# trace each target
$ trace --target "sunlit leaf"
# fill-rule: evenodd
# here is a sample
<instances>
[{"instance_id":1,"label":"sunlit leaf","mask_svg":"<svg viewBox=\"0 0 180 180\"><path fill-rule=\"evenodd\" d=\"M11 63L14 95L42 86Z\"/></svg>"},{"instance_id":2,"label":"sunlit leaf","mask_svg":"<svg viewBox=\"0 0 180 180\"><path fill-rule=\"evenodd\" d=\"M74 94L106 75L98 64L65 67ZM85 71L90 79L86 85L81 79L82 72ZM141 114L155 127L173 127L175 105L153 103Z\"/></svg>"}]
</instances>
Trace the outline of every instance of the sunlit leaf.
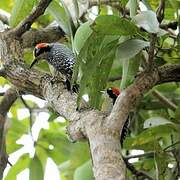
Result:
<instances>
[{"instance_id":1,"label":"sunlit leaf","mask_svg":"<svg viewBox=\"0 0 180 180\"><path fill-rule=\"evenodd\" d=\"M133 22L135 22L138 26L143 28L144 29L148 32L151 33L155 33L159 35L160 36L164 35L166 32L163 30L159 28L159 23L156 16L156 13L150 10L146 11L143 11L139 14L133 17Z\"/></svg>"},{"instance_id":2,"label":"sunlit leaf","mask_svg":"<svg viewBox=\"0 0 180 180\"><path fill-rule=\"evenodd\" d=\"M169 135L172 133L177 133L179 131L177 126L173 124L164 124L166 125L161 125L150 128L144 131L137 136L133 138L127 138L127 140L123 143L124 148L139 148L139 149L143 148L147 148L149 144L151 146L153 145L151 144L156 142L159 138L163 138L164 136ZM149 148L153 149L151 147Z\"/></svg>"},{"instance_id":3,"label":"sunlit leaf","mask_svg":"<svg viewBox=\"0 0 180 180\"><path fill-rule=\"evenodd\" d=\"M29 180L42 180L44 179L43 175L44 176L43 168L41 162L37 156L36 154L33 159L31 159L29 167L30 172L29 176Z\"/></svg>"},{"instance_id":4,"label":"sunlit leaf","mask_svg":"<svg viewBox=\"0 0 180 180\"><path fill-rule=\"evenodd\" d=\"M93 179L92 164L90 159L89 161L88 161L76 169L75 173L74 174L74 180L91 180Z\"/></svg>"},{"instance_id":5,"label":"sunlit leaf","mask_svg":"<svg viewBox=\"0 0 180 180\"><path fill-rule=\"evenodd\" d=\"M50 5L48 6L47 10L56 20L65 33L69 35L71 34L71 30L69 24L68 20L69 22L69 20L66 13L65 9L56 1L52 1Z\"/></svg>"},{"instance_id":6,"label":"sunlit leaf","mask_svg":"<svg viewBox=\"0 0 180 180\"><path fill-rule=\"evenodd\" d=\"M74 45L75 49L77 52L78 53L79 53L81 49L84 45L89 36L92 34L92 28L91 30L90 25L92 23L88 22L85 22L87 23L82 24L78 29L76 32L74 39Z\"/></svg>"},{"instance_id":7,"label":"sunlit leaf","mask_svg":"<svg viewBox=\"0 0 180 180\"><path fill-rule=\"evenodd\" d=\"M16 180L16 178L17 174L24 170L24 169L28 167L30 160L29 155L27 154L23 154L25 155L22 155L16 163L12 166L7 175L5 178L5 180Z\"/></svg>"},{"instance_id":8,"label":"sunlit leaf","mask_svg":"<svg viewBox=\"0 0 180 180\"><path fill-rule=\"evenodd\" d=\"M29 119L25 119L20 121L16 119L11 119L10 122L11 120L10 124L10 128L7 133L6 138L6 145L7 151L8 153L12 153L21 147L21 145L17 144L16 143L17 140L24 134L28 133L29 127Z\"/></svg>"},{"instance_id":9,"label":"sunlit leaf","mask_svg":"<svg viewBox=\"0 0 180 180\"><path fill-rule=\"evenodd\" d=\"M137 33L137 27L130 21L124 18L121 18L117 16L109 15L105 15L101 16L98 16L95 20L91 27L92 27L93 30L98 33L108 35L133 35Z\"/></svg>"},{"instance_id":10,"label":"sunlit leaf","mask_svg":"<svg viewBox=\"0 0 180 180\"><path fill-rule=\"evenodd\" d=\"M96 33L92 33L90 37L88 38L79 55L77 60L76 67L75 71L78 71L79 68L82 73L80 83L81 84L78 99L78 103L79 105L82 96L85 92L86 90L89 95L90 100L89 102L91 106L95 108L99 108L101 96L102 94L103 93L99 92L105 88L109 73L115 56L115 52L117 44L119 37L117 36L108 36L106 37L102 35L100 36Z\"/></svg>"},{"instance_id":11,"label":"sunlit leaf","mask_svg":"<svg viewBox=\"0 0 180 180\"><path fill-rule=\"evenodd\" d=\"M144 122L144 128L148 128L157 126L165 124L172 124L172 122L162 117L152 117L148 119Z\"/></svg>"},{"instance_id":12,"label":"sunlit leaf","mask_svg":"<svg viewBox=\"0 0 180 180\"><path fill-rule=\"evenodd\" d=\"M23 0L16 0L14 4L13 11L12 9L10 20L10 24L13 28L14 27L28 15L29 15L29 14L33 7L35 2L35 0L29 0L31 1Z\"/></svg>"}]
</instances>

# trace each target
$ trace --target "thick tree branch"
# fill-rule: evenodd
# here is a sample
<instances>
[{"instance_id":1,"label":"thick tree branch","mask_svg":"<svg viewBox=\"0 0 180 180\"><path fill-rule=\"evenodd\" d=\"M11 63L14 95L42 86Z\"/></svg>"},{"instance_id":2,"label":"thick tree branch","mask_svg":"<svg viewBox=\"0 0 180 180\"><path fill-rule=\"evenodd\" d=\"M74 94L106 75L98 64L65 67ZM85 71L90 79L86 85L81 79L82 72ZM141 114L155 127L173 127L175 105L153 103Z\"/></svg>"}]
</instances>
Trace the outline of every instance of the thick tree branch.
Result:
<instances>
[{"instance_id":1,"label":"thick tree branch","mask_svg":"<svg viewBox=\"0 0 180 180\"><path fill-rule=\"evenodd\" d=\"M159 80L157 83L158 84L169 82L179 82L180 80L180 66L179 64L175 64L173 65L167 65L161 66L158 70L160 79Z\"/></svg>"},{"instance_id":2,"label":"thick tree branch","mask_svg":"<svg viewBox=\"0 0 180 180\"><path fill-rule=\"evenodd\" d=\"M17 94L15 90L13 89L9 89L4 95L4 96L0 103L0 179L2 179L4 170L7 164L8 160L8 155L6 153L5 139L4 128L6 120L6 115L10 108L17 98Z\"/></svg>"},{"instance_id":3,"label":"thick tree branch","mask_svg":"<svg viewBox=\"0 0 180 180\"><path fill-rule=\"evenodd\" d=\"M26 48L35 46L37 43L44 42L56 42L60 40L63 41L65 34L62 29L58 26L49 26L43 29L34 30L32 29L26 32L22 35L23 43L23 47Z\"/></svg>"},{"instance_id":4,"label":"thick tree branch","mask_svg":"<svg viewBox=\"0 0 180 180\"><path fill-rule=\"evenodd\" d=\"M46 9L51 2L53 0L41 0L38 5L37 5L35 9L33 9L29 16L26 17L13 31L13 33L16 35L14 36L21 37L22 33L23 34L28 30L29 30L34 21L45 12Z\"/></svg>"},{"instance_id":5,"label":"thick tree branch","mask_svg":"<svg viewBox=\"0 0 180 180\"><path fill-rule=\"evenodd\" d=\"M118 98L109 117L101 112L88 109L80 111L76 111L76 105L77 95L66 90L63 78L53 81L52 82L51 76L45 73L34 70L30 70L22 60L22 45L20 41L13 39L4 33L0 38L2 46L0 50L0 57L4 66L5 72L5 77L21 91L29 93L47 100L58 113L70 121L72 121L72 125L69 129L73 129L74 133L70 133L73 140L84 138L84 135L89 141L93 163L94 175L96 179L113 179L125 179L125 166L120 151L119 130L121 130L127 118L129 111L135 104L138 98L142 97L144 93L157 84L166 81L162 78L173 79L179 81L180 79L175 79L175 75L171 73L167 75L167 71L171 71L176 72L177 78L179 75L180 67L178 66L171 68L162 67L143 72L136 79L133 84L126 89ZM154 50L149 51L149 56L154 57ZM155 41L151 44L152 50L155 45ZM151 62L154 59L150 59Z\"/></svg>"}]
</instances>

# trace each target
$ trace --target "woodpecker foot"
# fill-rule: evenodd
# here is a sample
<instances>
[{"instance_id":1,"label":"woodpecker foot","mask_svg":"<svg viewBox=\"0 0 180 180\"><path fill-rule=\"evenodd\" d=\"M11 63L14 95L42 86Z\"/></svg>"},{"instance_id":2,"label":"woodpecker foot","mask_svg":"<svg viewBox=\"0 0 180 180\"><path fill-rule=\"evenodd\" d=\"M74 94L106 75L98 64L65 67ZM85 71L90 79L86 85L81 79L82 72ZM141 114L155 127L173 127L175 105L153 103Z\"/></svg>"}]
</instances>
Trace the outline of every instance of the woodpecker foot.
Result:
<instances>
[{"instance_id":1,"label":"woodpecker foot","mask_svg":"<svg viewBox=\"0 0 180 180\"><path fill-rule=\"evenodd\" d=\"M50 81L50 82L53 86L54 84L57 80L57 79L54 75Z\"/></svg>"}]
</instances>

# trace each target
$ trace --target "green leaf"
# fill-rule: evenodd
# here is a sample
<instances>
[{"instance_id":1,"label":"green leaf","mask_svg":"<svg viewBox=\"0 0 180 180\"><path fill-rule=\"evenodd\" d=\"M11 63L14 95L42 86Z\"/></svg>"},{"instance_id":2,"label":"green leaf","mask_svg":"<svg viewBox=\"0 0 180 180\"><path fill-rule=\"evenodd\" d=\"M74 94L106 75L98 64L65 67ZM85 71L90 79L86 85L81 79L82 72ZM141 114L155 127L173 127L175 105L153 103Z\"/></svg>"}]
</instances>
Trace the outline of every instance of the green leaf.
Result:
<instances>
[{"instance_id":1,"label":"green leaf","mask_svg":"<svg viewBox=\"0 0 180 180\"><path fill-rule=\"evenodd\" d=\"M89 161L88 161L81 166L77 168L74 174L74 180L93 180L94 178L93 179L92 164L90 159Z\"/></svg>"},{"instance_id":2,"label":"green leaf","mask_svg":"<svg viewBox=\"0 0 180 180\"><path fill-rule=\"evenodd\" d=\"M30 180L42 180L44 179L44 175L43 168L41 162L37 156L36 154L33 159L32 158L29 166L29 168L30 172L29 177Z\"/></svg>"},{"instance_id":3,"label":"green leaf","mask_svg":"<svg viewBox=\"0 0 180 180\"><path fill-rule=\"evenodd\" d=\"M64 7L61 6L59 2L55 1L52 1L50 5L48 6L47 11L55 18L59 25L63 30L66 34L70 35L71 33L71 27L69 25L69 19L64 8Z\"/></svg>"},{"instance_id":4,"label":"green leaf","mask_svg":"<svg viewBox=\"0 0 180 180\"><path fill-rule=\"evenodd\" d=\"M137 11L138 3L137 5L137 0L131 0L129 1L130 3L130 17L132 17L136 15Z\"/></svg>"},{"instance_id":5,"label":"green leaf","mask_svg":"<svg viewBox=\"0 0 180 180\"><path fill-rule=\"evenodd\" d=\"M117 54L118 58L122 59L120 60L125 60L130 59L134 57L136 55L144 48L149 46L149 42L137 39L132 39L128 40L120 44L117 49Z\"/></svg>"},{"instance_id":6,"label":"green leaf","mask_svg":"<svg viewBox=\"0 0 180 180\"><path fill-rule=\"evenodd\" d=\"M87 22L83 24L77 29L74 39L74 46L77 53L79 53L81 49L84 45L89 36L91 35L93 31L92 30L90 27L91 22L90 24L90 22Z\"/></svg>"},{"instance_id":7,"label":"green leaf","mask_svg":"<svg viewBox=\"0 0 180 180\"><path fill-rule=\"evenodd\" d=\"M24 169L28 167L30 161L29 154L27 153L23 155L18 159L18 160L10 169L6 177L5 176L5 180L16 180L16 178L17 174L24 170Z\"/></svg>"},{"instance_id":8,"label":"green leaf","mask_svg":"<svg viewBox=\"0 0 180 180\"><path fill-rule=\"evenodd\" d=\"M19 23L28 15L29 15L29 14L33 7L35 2L35 0L15 0L14 6L11 13L10 22L10 26L13 27L14 27Z\"/></svg>"},{"instance_id":9,"label":"green leaf","mask_svg":"<svg viewBox=\"0 0 180 180\"><path fill-rule=\"evenodd\" d=\"M134 22L140 27L141 27L147 31L147 32L151 33L155 33L159 35L160 36L164 35L167 32L159 28L159 23L156 16L156 13L150 10L147 11L144 11L137 15L133 17L132 16L133 22Z\"/></svg>"},{"instance_id":10,"label":"green leaf","mask_svg":"<svg viewBox=\"0 0 180 180\"><path fill-rule=\"evenodd\" d=\"M95 32L106 35L125 35L125 36L129 35L133 35L137 33L138 29L134 24L134 23L124 18L121 18L117 16L109 15L101 15L103 16L98 16L95 20L91 27Z\"/></svg>"},{"instance_id":11,"label":"green leaf","mask_svg":"<svg viewBox=\"0 0 180 180\"><path fill-rule=\"evenodd\" d=\"M90 101L89 102L91 106L95 108L99 108L102 93L100 91L104 89L106 86L106 84L111 67L115 56L115 52L117 44L119 37L115 36L107 36L99 35L95 32L91 34L91 35L87 40L83 48L82 48L77 60L75 70L80 69L82 73L80 81L81 87L80 85L80 90L78 98L78 104L79 106L82 95L86 92L85 91L88 93Z\"/></svg>"},{"instance_id":12,"label":"green leaf","mask_svg":"<svg viewBox=\"0 0 180 180\"><path fill-rule=\"evenodd\" d=\"M148 10L152 10L152 8L149 2L147 1L149 0L142 0L142 2L146 7Z\"/></svg>"},{"instance_id":13,"label":"green leaf","mask_svg":"<svg viewBox=\"0 0 180 180\"><path fill-rule=\"evenodd\" d=\"M51 114L48 120L49 122L55 120L58 116L59 118L59 114L55 112Z\"/></svg>"},{"instance_id":14,"label":"green leaf","mask_svg":"<svg viewBox=\"0 0 180 180\"><path fill-rule=\"evenodd\" d=\"M128 83L129 80L129 82L133 79L134 79L135 74L136 74L139 67L140 61L140 56L136 56L142 49L148 46L149 46L149 42L137 39L130 39L132 40L128 40L122 43L118 46L116 56L118 60L122 62L123 67L123 71L121 85L121 89L124 89Z\"/></svg>"},{"instance_id":15,"label":"green leaf","mask_svg":"<svg viewBox=\"0 0 180 180\"><path fill-rule=\"evenodd\" d=\"M148 128L157 126L165 124L174 124L172 122L162 117L157 117L159 116L155 117L152 117L148 119L144 122L144 128Z\"/></svg>"},{"instance_id":16,"label":"green leaf","mask_svg":"<svg viewBox=\"0 0 180 180\"><path fill-rule=\"evenodd\" d=\"M152 150L153 147L151 147L153 143L158 143L154 141L156 141L160 139L158 138L162 138L168 135L170 136L171 133L177 133L179 131L179 127L178 129L177 125L171 124L163 124L165 125L161 125L149 128L150 129L147 129L135 137L133 138L126 138L123 145L125 149L137 148L140 149L145 149L150 148L147 150Z\"/></svg>"},{"instance_id":17,"label":"green leaf","mask_svg":"<svg viewBox=\"0 0 180 180\"><path fill-rule=\"evenodd\" d=\"M28 124L29 126L28 122L29 124L29 119L25 119L20 121L16 119L11 119L12 123L11 121L11 126L7 133L6 138L6 143L7 151L8 153L12 153L21 147L21 145L17 144L16 143L16 142L22 135L27 133L29 129Z\"/></svg>"}]
</instances>

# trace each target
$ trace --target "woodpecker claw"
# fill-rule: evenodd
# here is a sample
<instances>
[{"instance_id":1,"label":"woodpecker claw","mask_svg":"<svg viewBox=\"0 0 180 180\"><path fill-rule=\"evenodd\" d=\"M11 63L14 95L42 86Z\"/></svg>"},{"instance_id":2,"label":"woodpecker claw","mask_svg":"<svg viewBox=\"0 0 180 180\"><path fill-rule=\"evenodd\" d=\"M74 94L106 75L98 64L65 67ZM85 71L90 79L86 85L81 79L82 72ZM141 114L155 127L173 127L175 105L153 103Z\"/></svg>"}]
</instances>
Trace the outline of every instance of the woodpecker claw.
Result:
<instances>
[{"instance_id":1,"label":"woodpecker claw","mask_svg":"<svg viewBox=\"0 0 180 180\"><path fill-rule=\"evenodd\" d=\"M30 70L33 66L33 65L37 63L38 61L38 59L34 59L30 66Z\"/></svg>"}]
</instances>

